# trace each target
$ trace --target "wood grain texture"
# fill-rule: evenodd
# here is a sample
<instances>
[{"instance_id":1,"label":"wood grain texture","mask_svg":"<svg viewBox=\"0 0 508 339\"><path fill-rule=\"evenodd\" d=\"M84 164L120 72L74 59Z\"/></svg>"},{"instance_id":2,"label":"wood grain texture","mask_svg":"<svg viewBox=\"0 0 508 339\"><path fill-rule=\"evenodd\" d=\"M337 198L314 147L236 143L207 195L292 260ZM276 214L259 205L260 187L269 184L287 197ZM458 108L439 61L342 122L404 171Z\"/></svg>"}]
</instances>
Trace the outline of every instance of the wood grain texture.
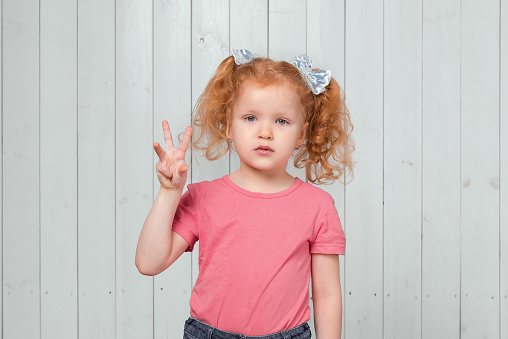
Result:
<instances>
[{"instance_id":1,"label":"wood grain texture","mask_svg":"<svg viewBox=\"0 0 508 339\"><path fill-rule=\"evenodd\" d=\"M153 93L152 34L152 3L132 0L116 2L116 217L116 281L117 299L116 334L118 338L145 338L153 336L153 277L140 275L134 263L136 247L141 228L153 202L153 183L155 174L153 170Z\"/></svg>"},{"instance_id":2,"label":"wood grain texture","mask_svg":"<svg viewBox=\"0 0 508 339\"><path fill-rule=\"evenodd\" d=\"M268 41L268 56L273 59L289 61L295 56L307 53L307 34L306 27L307 23L306 8L306 0L271 0L268 5L269 14Z\"/></svg>"},{"instance_id":3,"label":"wood grain texture","mask_svg":"<svg viewBox=\"0 0 508 339\"><path fill-rule=\"evenodd\" d=\"M447 2L426 1L423 8L423 101L422 208L423 221L422 246L422 338L434 338L438 337L459 338L460 290L460 85L460 19L460 1Z\"/></svg>"},{"instance_id":4,"label":"wood grain texture","mask_svg":"<svg viewBox=\"0 0 508 339\"><path fill-rule=\"evenodd\" d=\"M501 0L500 26L501 30L500 43L500 117L500 217L500 297L500 338L504 338L508 337L508 57L508 2L505 0Z\"/></svg>"},{"instance_id":5,"label":"wood grain texture","mask_svg":"<svg viewBox=\"0 0 508 339\"><path fill-rule=\"evenodd\" d=\"M461 92L461 278L461 339L485 337L494 338L499 337L499 220L499 55L499 1L473 1L462 3Z\"/></svg>"},{"instance_id":6,"label":"wood grain texture","mask_svg":"<svg viewBox=\"0 0 508 339\"><path fill-rule=\"evenodd\" d=\"M175 146L179 145L178 137L191 123L192 104L191 99L191 1L184 0L174 1L164 0L154 2L154 43L153 47L154 59L154 130L155 140L165 147L164 137L162 127L162 120L168 120ZM184 253L172 266L162 273L154 277L154 338L182 338L184 323L190 314L189 301L192 289L191 272L191 253ZM160 188L160 183L155 175L154 180L154 200ZM186 164L191 165L191 150L187 149ZM158 160L157 155L152 151L154 165ZM188 183L191 177L190 172L188 176ZM153 166L153 174L157 170Z\"/></svg>"},{"instance_id":7,"label":"wood grain texture","mask_svg":"<svg viewBox=\"0 0 508 339\"><path fill-rule=\"evenodd\" d=\"M356 148L354 158L357 163L354 174L354 180L346 186L345 214L347 227L346 234L345 315L345 329L344 338L383 338L383 7L380 1L346 1L346 46L345 51L346 99L353 123Z\"/></svg>"},{"instance_id":8,"label":"wood grain texture","mask_svg":"<svg viewBox=\"0 0 508 339\"><path fill-rule=\"evenodd\" d=\"M3 338L89 338L181 338L184 320L189 316L189 297L198 272L198 244L192 254L186 253L169 269L154 278L141 275L133 264L138 236L159 187L154 166L157 160L152 144L163 141L161 120L169 120L175 142L191 121L193 105L230 48L246 48L255 53L286 61L306 52L317 67L330 70L344 91L355 129L355 180L344 188L340 183L321 187L332 194L346 233L348 254L341 258L341 280L343 288L343 338L505 338L508 334L508 189L502 178L508 177L508 63L508 4L506 0L466 1L375 1L203 0L107 1L0 0L0 73L0 135L2 139L0 217L0 253L2 289L0 314ZM208 162L201 153L188 150L187 163L191 165L188 183L215 179L235 170L240 163L233 152L214 162ZM289 170L304 179L304 171Z\"/></svg>"},{"instance_id":9,"label":"wood grain texture","mask_svg":"<svg viewBox=\"0 0 508 339\"><path fill-rule=\"evenodd\" d=\"M40 4L40 170L40 222L41 338L77 338L77 300L77 122L77 1L68 1L64 0L52 1L42 0Z\"/></svg>"},{"instance_id":10,"label":"wood grain texture","mask_svg":"<svg viewBox=\"0 0 508 339\"><path fill-rule=\"evenodd\" d=\"M0 293L0 305L3 305L3 200L3 144L2 146L2 151L0 157L0 192L2 192L0 195L0 281L2 281L2 293ZM0 65L3 65L3 21L3 0L0 0ZM3 140L3 81L0 81L0 140ZM3 307L0 307L0 327L3 328ZM3 67L0 67L0 78L3 79Z\"/></svg>"},{"instance_id":11,"label":"wood grain texture","mask_svg":"<svg viewBox=\"0 0 508 339\"><path fill-rule=\"evenodd\" d=\"M78 304L79 338L93 338L97 337L114 338L116 334L116 300L117 292L115 286L116 253L115 220L115 91L115 0L93 0L78 3L78 165L78 285L79 293ZM146 152L151 152L148 146Z\"/></svg>"},{"instance_id":12,"label":"wood grain texture","mask_svg":"<svg viewBox=\"0 0 508 339\"><path fill-rule=\"evenodd\" d=\"M248 0L244 1L234 1L230 3L230 42L231 48L236 49L244 48L255 54L262 56L267 56L268 48L268 0Z\"/></svg>"},{"instance_id":13,"label":"wood grain texture","mask_svg":"<svg viewBox=\"0 0 508 339\"><path fill-rule=\"evenodd\" d=\"M23 0L19 1L4 1L2 5L3 25L3 133L3 220L3 338L39 338L41 325L40 320L40 236L40 210L39 203L40 199L39 104L39 2L34 0Z\"/></svg>"},{"instance_id":14,"label":"wood grain texture","mask_svg":"<svg viewBox=\"0 0 508 339\"><path fill-rule=\"evenodd\" d=\"M421 180L422 114L422 49L422 8L421 1L402 1L393 0L384 2L384 194L384 337L389 338L420 338L421 334Z\"/></svg>"}]
</instances>

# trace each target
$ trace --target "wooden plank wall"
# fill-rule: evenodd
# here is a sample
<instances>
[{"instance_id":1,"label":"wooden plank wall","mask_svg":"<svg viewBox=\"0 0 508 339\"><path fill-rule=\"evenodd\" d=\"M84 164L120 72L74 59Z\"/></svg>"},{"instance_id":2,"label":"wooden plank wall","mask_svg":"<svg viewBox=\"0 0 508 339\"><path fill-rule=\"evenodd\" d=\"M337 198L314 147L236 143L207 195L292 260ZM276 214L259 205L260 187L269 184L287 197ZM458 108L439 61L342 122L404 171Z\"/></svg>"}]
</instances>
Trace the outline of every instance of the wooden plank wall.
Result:
<instances>
[{"instance_id":1,"label":"wooden plank wall","mask_svg":"<svg viewBox=\"0 0 508 339\"><path fill-rule=\"evenodd\" d=\"M168 120L175 138L191 121L192 107L221 60L230 55L230 48L246 48L258 54L285 60L306 52L318 67L330 70L344 90L355 128L355 179L347 186L338 183L322 187L333 195L347 236L347 254L340 259L343 294L343 338L508 338L508 57L508 0L461 1L403 0L240 0L122 0L0 0L0 60L1 140L0 179L1 338L181 338L184 320L189 316L189 297L198 273L197 252L184 254L173 267L153 278L141 275L133 264L138 235L158 189L152 143L163 141L161 120ZM234 152L209 164L198 152L187 152L187 163L191 164L189 182L215 179L235 170L240 162ZM290 167L290 172L303 179L303 172Z\"/></svg>"},{"instance_id":2,"label":"wooden plank wall","mask_svg":"<svg viewBox=\"0 0 508 339\"><path fill-rule=\"evenodd\" d=\"M77 122L78 136L77 164L78 172L77 192L78 236L77 260L78 278L78 326L77 333L79 338L99 337L114 338L116 331L116 271L115 220L116 216L115 179L115 100L116 92L115 69L115 0L94 0L79 3L77 12L78 90Z\"/></svg>"}]
</instances>

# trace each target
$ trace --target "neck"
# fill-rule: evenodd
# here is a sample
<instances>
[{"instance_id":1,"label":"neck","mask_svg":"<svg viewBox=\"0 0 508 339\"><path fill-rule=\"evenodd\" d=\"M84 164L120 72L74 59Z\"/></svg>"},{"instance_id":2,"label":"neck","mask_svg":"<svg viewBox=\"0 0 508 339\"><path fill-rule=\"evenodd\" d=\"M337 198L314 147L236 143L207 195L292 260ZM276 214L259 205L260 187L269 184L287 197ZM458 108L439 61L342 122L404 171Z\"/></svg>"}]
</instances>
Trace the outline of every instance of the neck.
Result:
<instances>
[{"instance_id":1,"label":"neck","mask_svg":"<svg viewBox=\"0 0 508 339\"><path fill-rule=\"evenodd\" d=\"M294 183L295 178L285 171L267 171L250 168L241 164L239 169L234 172L229 176L232 181L239 186L249 191L265 193L272 193L279 192L288 188Z\"/></svg>"}]
</instances>

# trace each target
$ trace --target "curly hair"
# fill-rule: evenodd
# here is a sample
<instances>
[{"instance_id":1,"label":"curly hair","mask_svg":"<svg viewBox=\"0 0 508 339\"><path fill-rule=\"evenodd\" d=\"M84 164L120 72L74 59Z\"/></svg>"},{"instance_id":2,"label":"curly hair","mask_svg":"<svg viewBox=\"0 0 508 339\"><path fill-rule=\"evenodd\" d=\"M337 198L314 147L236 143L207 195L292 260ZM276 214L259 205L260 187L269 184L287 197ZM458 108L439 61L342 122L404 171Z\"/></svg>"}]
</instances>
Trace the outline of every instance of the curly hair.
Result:
<instances>
[{"instance_id":1,"label":"curly hair","mask_svg":"<svg viewBox=\"0 0 508 339\"><path fill-rule=\"evenodd\" d=\"M309 123L306 132L304 145L298 149L294 155L294 166L298 168L305 167L307 181L318 184L332 184L336 179L343 183L350 182L343 179L347 174L352 180L353 176L353 168L352 153L355 148L351 135L353 128L348 110L346 106L343 91L333 77L323 93L315 96L305 82L296 67L286 61L275 61L268 58L256 58L249 62L241 65L236 64L232 55L222 61L215 74L210 80L195 106L193 122L195 135L191 146L199 150L205 151L205 157L209 160L216 160L225 155L232 147L231 142L227 136L226 132L232 121L233 109L241 91L242 84L247 80L253 80L261 86L275 85L290 85L300 97L305 114L305 121Z\"/></svg>"}]
</instances>

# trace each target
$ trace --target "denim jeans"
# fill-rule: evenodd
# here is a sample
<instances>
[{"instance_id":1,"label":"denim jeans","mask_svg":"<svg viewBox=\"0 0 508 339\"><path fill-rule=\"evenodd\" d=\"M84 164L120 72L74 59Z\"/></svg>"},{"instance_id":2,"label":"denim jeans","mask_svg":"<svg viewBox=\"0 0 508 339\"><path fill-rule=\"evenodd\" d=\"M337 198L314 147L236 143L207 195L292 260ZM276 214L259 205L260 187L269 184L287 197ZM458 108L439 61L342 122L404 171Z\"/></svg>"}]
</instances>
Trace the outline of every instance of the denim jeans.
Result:
<instances>
[{"instance_id":1,"label":"denim jeans","mask_svg":"<svg viewBox=\"0 0 508 339\"><path fill-rule=\"evenodd\" d=\"M185 322L183 339L261 339L311 339L311 331L309 326L306 322L294 328L284 331L264 336L246 336L241 334L222 331L191 317Z\"/></svg>"}]
</instances>

